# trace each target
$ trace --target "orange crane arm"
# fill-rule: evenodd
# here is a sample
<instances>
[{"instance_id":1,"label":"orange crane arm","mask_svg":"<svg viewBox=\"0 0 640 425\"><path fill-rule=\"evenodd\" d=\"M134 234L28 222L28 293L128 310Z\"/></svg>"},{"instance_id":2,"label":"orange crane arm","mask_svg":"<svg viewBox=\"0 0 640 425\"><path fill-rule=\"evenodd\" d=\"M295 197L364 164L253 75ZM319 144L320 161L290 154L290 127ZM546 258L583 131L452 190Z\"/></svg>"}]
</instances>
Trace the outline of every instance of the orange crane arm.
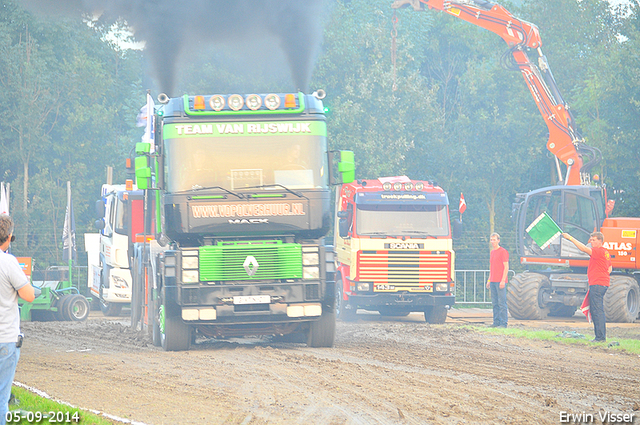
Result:
<instances>
[{"instance_id":1,"label":"orange crane arm","mask_svg":"<svg viewBox=\"0 0 640 425\"><path fill-rule=\"evenodd\" d=\"M549 130L547 149L567 166L567 174L564 183L568 185L585 184L581 177L582 157L577 150L584 145L584 141L579 135L574 124L572 116L558 89L545 57L541 50L541 40L538 28L534 25L515 17L503 7L487 0L397 0L391 5L394 9L410 5L416 10L423 11L425 5L430 9L439 10L493 32L502 38L508 45L515 64L521 72L528 87ZM539 56L539 66L531 62L524 48L537 49Z\"/></svg>"}]
</instances>

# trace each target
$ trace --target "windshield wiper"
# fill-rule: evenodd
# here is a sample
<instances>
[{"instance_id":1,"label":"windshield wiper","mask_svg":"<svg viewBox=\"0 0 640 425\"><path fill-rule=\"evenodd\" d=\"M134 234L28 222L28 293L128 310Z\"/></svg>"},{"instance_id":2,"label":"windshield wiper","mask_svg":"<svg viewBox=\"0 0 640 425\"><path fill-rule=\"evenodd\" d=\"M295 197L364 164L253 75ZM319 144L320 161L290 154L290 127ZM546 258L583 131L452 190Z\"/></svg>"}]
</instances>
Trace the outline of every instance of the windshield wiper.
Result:
<instances>
[{"instance_id":1,"label":"windshield wiper","mask_svg":"<svg viewBox=\"0 0 640 425\"><path fill-rule=\"evenodd\" d=\"M403 233L402 234L422 235L429 237L435 237L429 233L430 232L422 231L409 230L405 230L401 232Z\"/></svg>"},{"instance_id":2,"label":"windshield wiper","mask_svg":"<svg viewBox=\"0 0 640 425\"><path fill-rule=\"evenodd\" d=\"M197 185L194 185L190 190L186 190L177 192L173 192L176 194L184 194L192 192L207 190L218 189L235 196L240 199L244 198L244 195L242 194L235 193L225 188L219 186L205 187L201 187Z\"/></svg>"},{"instance_id":3,"label":"windshield wiper","mask_svg":"<svg viewBox=\"0 0 640 425\"><path fill-rule=\"evenodd\" d=\"M296 196L300 198L303 198L308 199L307 197L290 189L283 185L279 184L271 184L267 185L263 185L250 187L245 187L242 189L257 189L271 187L279 187Z\"/></svg>"},{"instance_id":4,"label":"windshield wiper","mask_svg":"<svg viewBox=\"0 0 640 425\"><path fill-rule=\"evenodd\" d=\"M359 233L360 235L365 236L383 236L387 237L389 233L385 232L368 232L366 233Z\"/></svg>"}]
</instances>

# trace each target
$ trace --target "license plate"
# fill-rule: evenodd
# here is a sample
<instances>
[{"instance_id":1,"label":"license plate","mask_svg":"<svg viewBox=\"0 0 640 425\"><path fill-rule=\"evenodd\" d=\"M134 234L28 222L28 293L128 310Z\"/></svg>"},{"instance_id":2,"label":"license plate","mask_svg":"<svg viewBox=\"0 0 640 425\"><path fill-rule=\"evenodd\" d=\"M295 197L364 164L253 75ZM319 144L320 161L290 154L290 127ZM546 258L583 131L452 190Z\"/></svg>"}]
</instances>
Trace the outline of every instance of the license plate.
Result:
<instances>
[{"instance_id":1,"label":"license plate","mask_svg":"<svg viewBox=\"0 0 640 425\"><path fill-rule=\"evenodd\" d=\"M270 295L259 295L257 296L233 296L233 302L235 305L254 304L270 304Z\"/></svg>"},{"instance_id":2,"label":"license plate","mask_svg":"<svg viewBox=\"0 0 640 425\"><path fill-rule=\"evenodd\" d=\"M377 284L379 285L375 285L375 290L378 291L391 291L395 290L395 285L391 285Z\"/></svg>"}]
</instances>

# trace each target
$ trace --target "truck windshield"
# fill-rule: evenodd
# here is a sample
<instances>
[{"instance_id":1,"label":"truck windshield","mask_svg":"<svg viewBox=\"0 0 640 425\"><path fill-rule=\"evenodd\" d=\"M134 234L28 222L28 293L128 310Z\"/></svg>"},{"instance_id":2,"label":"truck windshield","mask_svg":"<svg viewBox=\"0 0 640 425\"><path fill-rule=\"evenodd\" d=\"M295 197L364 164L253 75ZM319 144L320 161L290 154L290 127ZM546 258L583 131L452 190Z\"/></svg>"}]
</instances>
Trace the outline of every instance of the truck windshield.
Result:
<instances>
[{"instance_id":1,"label":"truck windshield","mask_svg":"<svg viewBox=\"0 0 640 425\"><path fill-rule=\"evenodd\" d=\"M302 134L298 133L249 135L233 134L202 135L187 137L174 131L175 138L165 132L165 163L166 189L170 192L178 192L210 187L220 187L235 191L250 187L265 186L262 190L277 190L279 185L291 189L307 189L324 188L328 186L326 155L326 137L322 134Z\"/></svg>"},{"instance_id":2,"label":"truck windshield","mask_svg":"<svg viewBox=\"0 0 640 425\"><path fill-rule=\"evenodd\" d=\"M449 236L449 230L448 209L446 205L390 205L368 204L358 204L356 216L356 231L358 235L365 235L412 236L416 237L425 236Z\"/></svg>"}]
</instances>

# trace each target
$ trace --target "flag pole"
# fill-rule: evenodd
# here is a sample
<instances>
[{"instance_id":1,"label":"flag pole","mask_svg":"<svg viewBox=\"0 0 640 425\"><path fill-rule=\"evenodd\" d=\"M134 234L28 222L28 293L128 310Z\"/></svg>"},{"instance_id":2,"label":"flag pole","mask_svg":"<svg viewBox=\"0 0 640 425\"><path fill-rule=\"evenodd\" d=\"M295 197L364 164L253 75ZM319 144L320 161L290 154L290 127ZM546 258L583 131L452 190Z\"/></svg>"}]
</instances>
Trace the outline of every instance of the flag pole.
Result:
<instances>
[{"instance_id":1,"label":"flag pole","mask_svg":"<svg viewBox=\"0 0 640 425\"><path fill-rule=\"evenodd\" d=\"M72 287L73 283L72 274L73 254L72 251L71 219L70 215L71 215L70 207L71 203L71 188L70 181L67 181L67 210L68 220L65 220L65 224L68 226L67 233L69 240L69 245L68 249L69 249L68 257L69 277L69 282Z\"/></svg>"}]
</instances>

